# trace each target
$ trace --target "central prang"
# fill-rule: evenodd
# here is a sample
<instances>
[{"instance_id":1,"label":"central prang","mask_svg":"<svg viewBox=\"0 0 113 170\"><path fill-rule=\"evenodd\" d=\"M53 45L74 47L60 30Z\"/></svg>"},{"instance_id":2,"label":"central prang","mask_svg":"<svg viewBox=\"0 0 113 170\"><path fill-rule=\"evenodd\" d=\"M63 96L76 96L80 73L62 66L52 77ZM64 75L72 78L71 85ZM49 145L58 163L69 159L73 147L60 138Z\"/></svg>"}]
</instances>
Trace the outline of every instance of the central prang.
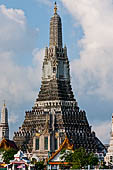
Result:
<instances>
[{"instance_id":1,"label":"central prang","mask_svg":"<svg viewBox=\"0 0 113 170\"><path fill-rule=\"evenodd\" d=\"M63 142L65 138L69 140L72 145L76 148L84 147L87 152L91 152L98 153L102 152L105 148L101 141L96 137L94 132L92 132L91 127L88 122L85 111L80 110L76 101L74 97L70 81L70 73L69 62L67 54L67 49L65 45L63 49L62 38L62 25L60 16L57 13L57 6L55 2L54 13L50 20L50 34L49 47L45 47L45 53L42 70L42 78L41 87L37 98L34 106L31 111L26 111L25 119L23 123L18 132L15 132L14 139L18 147L25 151L30 152L33 156L33 154L37 155L40 159L47 158L49 152L55 152L60 146Z\"/></svg>"}]
</instances>

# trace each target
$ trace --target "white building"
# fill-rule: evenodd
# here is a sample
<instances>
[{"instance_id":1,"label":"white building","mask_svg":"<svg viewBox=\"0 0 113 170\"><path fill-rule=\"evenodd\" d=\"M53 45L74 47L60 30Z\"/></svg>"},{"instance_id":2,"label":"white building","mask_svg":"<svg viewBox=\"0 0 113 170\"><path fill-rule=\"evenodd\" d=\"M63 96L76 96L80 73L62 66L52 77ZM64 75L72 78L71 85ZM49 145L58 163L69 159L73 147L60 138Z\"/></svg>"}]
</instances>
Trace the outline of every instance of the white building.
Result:
<instances>
[{"instance_id":1,"label":"white building","mask_svg":"<svg viewBox=\"0 0 113 170\"><path fill-rule=\"evenodd\" d=\"M9 132L8 119L8 110L5 103L4 103L1 113L1 117L0 130L0 142L3 138L8 139L9 139Z\"/></svg>"},{"instance_id":2,"label":"white building","mask_svg":"<svg viewBox=\"0 0 113 170\"><path fill-rule=\"evenodd\" d=\"M29 165L30 164L30 160L28 159L26 154L24 154L20 149L17 153L17 154L14 155L14 160L12 160L10 161L10 165L7 166L7 169L10 170L14 170L18 169L25 170L29 167L29 169L31 169Z\"/></svg>"},{"instance_id":3,"label":"white building","mask_svg":"<svg viewBox=\"0 0 113 170\"><path fill-rule=\"evenodd\" d=\"M107 152L105 157L104 160L106 163L106 165L113 165L113 112L112 115L112 129L110 139L110 143L108 148L108 152Z\"/></svg>"}]
</instances>

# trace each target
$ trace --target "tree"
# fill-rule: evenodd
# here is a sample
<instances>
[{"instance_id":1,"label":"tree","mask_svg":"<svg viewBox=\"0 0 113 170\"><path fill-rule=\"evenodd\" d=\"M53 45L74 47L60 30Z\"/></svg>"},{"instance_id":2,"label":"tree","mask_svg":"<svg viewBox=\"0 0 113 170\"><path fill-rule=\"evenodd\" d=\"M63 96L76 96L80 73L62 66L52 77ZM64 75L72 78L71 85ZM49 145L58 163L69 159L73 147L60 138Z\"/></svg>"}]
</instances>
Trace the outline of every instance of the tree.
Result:
<instances>
[{"instance_id":1,"label":"tree","mask_svg":"<svg viewBox=\"0 0 113 170\"><path fill-rule=\"evenodd\" d=\"M96 166L97 165L99 161L97 156L94 155L94 153L89 153L88 156L87 160L88 158L88 164L91 166Z\"/></svg>"},{"instance_id":2,"label":"tree","mask_svg":"<svg viewBox=\"0 0 113 170\"><path fill-rule=\"evenodd\" d=\"M44 170L45 167L44 162L45 161L42 161L35 163L35 166L36 170Z\"/></svg>"},{"instance_id":3,"label":"tree","mask_svg":"<svg viewBox=\"0 0 113 170\"><path fill-rule=\"evenodd\" d=\"M71 150L66 150L65 148L60 152L61 158L60 156L61 160L63 160L67 162L72 162L72 156L73 154Z\"/></svg>"},{"instance_id":4,"label":"tree","mask_svg":"<svg viewBox=\"0 0 113 170\"><path fill-rule=\"evenodd\" d=\"M75 150L72 156L72 165L73 163L72 169L78 169L79 167L79 169L83 167L88 165L88 155L85 150L85 149L81 147L81 148Z\"/></svg>"},{"instance_id":5,"label":"tree","mask_svg":"<svg viewBox=\"0 0 113 170\"><path fill-rule=\"evenodd\" d=\"M92 153L87 153L84 148L80 147L82 148L76 149L75 149L73 153L69 151L63 150L62 149L61 156L60 158L67 162L71 162L69 163L72 164L72 169L79 169L86 166L91 165L89 166L94 166L98 164L98 158Z\"/></svg>"},{"instance_id":6,"label":"tree","mask_svg":"<svg viewBox=\"0 0 113 170\"><path fill-rule=\"evenodd\" d=\"M9 161L14 159L14 154L18 153L17 152L17 150L11 149L3 151L3 156L2 157L4 162L8 164L9 163L11 162Z\"/></svg>"}]
</instances>

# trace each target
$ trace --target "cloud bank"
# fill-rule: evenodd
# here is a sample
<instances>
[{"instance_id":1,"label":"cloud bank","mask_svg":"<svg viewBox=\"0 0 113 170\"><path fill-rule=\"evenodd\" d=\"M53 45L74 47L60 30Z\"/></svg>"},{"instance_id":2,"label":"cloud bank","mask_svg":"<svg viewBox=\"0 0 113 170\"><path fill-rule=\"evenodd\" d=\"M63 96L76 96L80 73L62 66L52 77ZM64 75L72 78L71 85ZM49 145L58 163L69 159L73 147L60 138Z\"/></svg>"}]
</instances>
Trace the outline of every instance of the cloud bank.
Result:
<instances>
[{"instance_id":1,"label":"cloud bank","mask_svg":"<svg viewBox=\"0 0 113 170\"><path fill-rule=\"evenodd\" d=\"M84 34L78 43L81 50L80 53L80 58L76 58L76 49L75 52L75 58L71 63L71 69L73 85L74 89L78 94L79 98L83 96L97 97L99 100L104 101L111 102L113 99L113 4L112 0L75 0L61 0L61 1L72 16L74 20L75 31L76 33L76 26L80 25ZM105 143L109 141L111 125L110 121L105 121L109 119L106 113L106 120L102 122L93 123L93 128L96 132L97 136ZM94 113L98 108L92 108ZM99 106L104 108L107 106ZM99 115L94 115L97 116L99 117ZM95 103L92 104L95 105Z\"/></svg>"},{"instance_id":2,"label":"cloud bank","mask_svg":"<svg viewBox=\"0 0 113 170\"><path fill-rule=\"evenodd\" d=\"M77 82L75 88L79 95L87 94L90 95L95 95L99 96L102 100L106 99L110 100L113 99L113 74L112 76L113 70L113 5L112 0L102 0L104 1L98 0L78 0L62 0L63 3L72 15L75 20L75 25L80 24L83 30L83 35L82 39L78 42L81 49L80 56L80 58L75 60L71 62L72 72L74 82ZM76 51L75 53L75 59L76 57Z\"/></svg>"},{"instance_id":3,"label":"cloud bank","mask_svg":"<svg viewBox=\"0 0 113 170\"><path fill-rule=\"evenodd\" d=\"M93 123L93 126L92 131L93 129L96 133L96 136L99 137L99 138L103 143L108 144L108 143L110 140L111 125L111 122L109 121L104 121L106 122L103 122L99 123L101 122L97 123Z\"/></svg>"},{"instance_id":4,"label":"cloud bank","mask_svg":"<svg viewBox=\"0 0 113 170\"><path fill-rule=\"evenodd\" d=\"M22 121L24 117L24 109L33 102L36 97L37 92L40 84L41 70L41 65L43 57L42 56L44 52L44 50L34 49L34 45L36 41L35 37L37 33L37 31L30 28L28 24L23 10L19 9L8 8L4 5L1 5L0 8L0 63L0 107L2 107L3 101L4 100L6 100L6 104L8 104L9 114L9 119L11 135L12 137L12 131L13 131L15 127L13 127L16 123L17 129L20 125L20 121ZM27 55L27 53L31 53L32 61L31 65L26 66L22 66L17 63L17 60L24 55L28 56ZM24 57L23 60L25 60Z\"/></svg>"},{"instance_id":5,"label":"cloud bank","mask_svg":"<svg viewBox=\"0 0 113 170\"><path fill-rule=\"evenodd\" d=\"M5 5L0 5L0 40L0 51L11 51L15 52L15 54L19 53L23 54L32 50L35 43L35 41L36 31L31 29L28 25L26 19L25 15L23 10L19 9L8 8L7 9Z\"/></svg>"}]
</instances>

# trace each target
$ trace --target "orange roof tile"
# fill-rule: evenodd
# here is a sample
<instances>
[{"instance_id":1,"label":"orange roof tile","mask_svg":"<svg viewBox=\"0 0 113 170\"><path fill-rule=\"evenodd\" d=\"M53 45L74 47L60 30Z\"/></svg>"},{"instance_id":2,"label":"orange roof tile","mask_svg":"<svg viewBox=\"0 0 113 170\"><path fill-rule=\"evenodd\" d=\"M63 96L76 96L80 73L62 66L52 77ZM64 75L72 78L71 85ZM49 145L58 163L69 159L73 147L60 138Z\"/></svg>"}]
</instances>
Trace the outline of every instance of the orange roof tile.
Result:
<instances>
[{"instance_id":1,"label":"orange roof tile","mask_svg":"<svg viewBox=\"0 0 113 170\"><path fill-rule=\"evenodd\" d=\"M64 142L60 145L59 149L54 153L52 155L49 159L50 162L63 148L70 150L73 150L73 145L71 145L68 138L66 136Z\"/></svg>"},{"instance_id":2,"label":"orange roof tile","mask_svg":"<svg viewBox=\"0 0 113 170\"><path fill-rule=\"evenodd\" d=\"M16 150L18 150L18 149L14 141L13 141L3 138L1 142L0 143L0 149L4 149L7 150L12 148Z\"/></svg>"},{"instance_id":3,"label":"orange roof tile","mask_svg":"<svg viewBox=\"0 0 113 170\"><path fill-rule=\"evenodd\" d=\"M70 166L70 162L49 162L49 164L54 165L54 164L59 165L59 164L68 165L69 164Z\"/></svg>"}]
</instances>

